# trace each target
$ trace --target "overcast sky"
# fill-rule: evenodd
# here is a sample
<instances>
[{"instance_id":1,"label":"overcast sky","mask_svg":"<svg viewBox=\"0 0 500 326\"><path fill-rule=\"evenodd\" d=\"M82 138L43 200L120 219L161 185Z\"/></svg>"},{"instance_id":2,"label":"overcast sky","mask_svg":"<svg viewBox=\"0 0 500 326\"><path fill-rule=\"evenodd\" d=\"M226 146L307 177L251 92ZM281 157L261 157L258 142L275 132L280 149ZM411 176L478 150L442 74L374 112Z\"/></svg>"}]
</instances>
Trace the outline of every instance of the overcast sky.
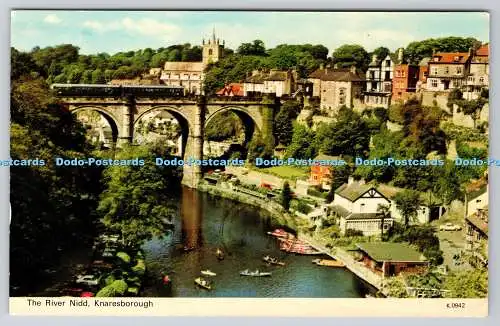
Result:
<instances>
[{"instance_id":1,"label":"overcast sky","mask_svg":"<svg viewBox=\"0 0 500 326\"><path fill-rule=\"evenodd\" d=\"M379 46L385 46L392 50L405 45L412 41L447 36L474 37L484 42L489 41L489 17L487 13L457 12L416 13L402 12L334 12L202 12L130 11L12 11L11 16L11 45L20 50L29 50L36 46L42 47L68 43L78 46L84 54L103 52L113 53L150 47L154 49L180 43L201 44L201 39L210 37L214 26L219 39L225 39L227 47L236 49L239 44L257 39L263 40L267 48L283 43L294 44L324 44L331 51L343 44L360 44L370 51Z\"/></svg>"}]
</instances>

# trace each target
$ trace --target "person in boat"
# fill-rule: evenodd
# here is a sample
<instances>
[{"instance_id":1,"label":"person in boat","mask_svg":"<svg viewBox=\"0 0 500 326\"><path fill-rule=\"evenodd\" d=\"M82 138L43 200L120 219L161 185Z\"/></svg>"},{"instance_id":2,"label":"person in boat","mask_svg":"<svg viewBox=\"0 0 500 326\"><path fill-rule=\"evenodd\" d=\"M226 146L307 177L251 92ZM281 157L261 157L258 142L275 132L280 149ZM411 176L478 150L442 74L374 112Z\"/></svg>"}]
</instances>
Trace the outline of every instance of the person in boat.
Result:
<instances>
[{"instance_id":1,"label":"person in boat","mask_svg":"<svg viewBox=\"0 0 500 326\"><path fill-rule=\"evenodd\" d=\"M168 275L165 274L162 278L163 284L165 285L170 284L171 281Z\"/></svg>"}]
</instances>

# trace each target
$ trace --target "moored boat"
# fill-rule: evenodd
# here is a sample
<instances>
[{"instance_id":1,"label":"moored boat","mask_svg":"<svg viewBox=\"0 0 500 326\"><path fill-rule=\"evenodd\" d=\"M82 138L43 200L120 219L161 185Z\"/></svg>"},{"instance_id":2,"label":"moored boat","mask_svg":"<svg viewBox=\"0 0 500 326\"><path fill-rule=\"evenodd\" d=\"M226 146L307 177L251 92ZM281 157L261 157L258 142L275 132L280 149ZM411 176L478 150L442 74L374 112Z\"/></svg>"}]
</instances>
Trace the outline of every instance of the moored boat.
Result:
<instances>
[{"instance_id":1,"label":"moored boat","mask_svg":"<svg viewBox=\"0 0 500 326\"><path fill-rule=\"evenodd\" d=\"M212 284L208 281L200 277L199 277L194 280L194 281L197 285L203 288L208 290L212 290Z\"/></svg>"},{"instance_id":2,"label":"moored boat","mask_svg":"<svg viewBox=\"0 0 500 326\"><path fill-rule=\"evenodd\" d=\"M280 238L292 238L296 237L292 234L282 229L275 229L275 230L271 232L267 232L268 235L271 235Z\"/></svg>"},{"instance_id":3,"label":"moored boat","mask_svg":"<svg viewBox=\"0 0 500 326\"><path fill-rule=\"evenodd\" d=\"M285 263L280 261L276 258L275 257L271 257L268 255L266 256L264 256L263 259L264 261L270 264L282 266L286 265L285 264Z\"/></svg>"},{"instance_id":4,"label":"moored boat","mask_svg":"<svg viewBox=\"0 0 500 326\"><path fill-rule=\"evenodd\" d=\"M314 259L312 262L319 266L338 267L345 267L345 264L342 262L336 260L324 259Z\"/></svg>"},{"instance_id":5,"label":"moored boat","mask_svg":"<svg viewBox=\"0 0 500 326\"><path fill-rule=\"evenodd\" d=\"M273 273L267 272L262 272L258 270L252 271L251 271L248 269L245 270L240 272L240 275L243 276L261 277L267 276L271 276L272 274Z\"/></svg>"},{"instance_id":6,"label":"moored boat","mask_svg":"<svg viewBox=\"0 0 500 326\"><path fill-rule=\"evenodd\" d=\"M207 269L208 270L205 270L201 271L201 274L207 276L216 276L217 274Z\"/></svg>"},{"instance_id":7,"label":"moored boat","mask_svg":"<svg viewBox=\"0 0 500 326\"><path fill-rule=\"evenodd\" d=\"M218 260L223 260L224 258L224 254L223 252L219 247L216 251L216 256Z\"/></svg>"}]
</instances>

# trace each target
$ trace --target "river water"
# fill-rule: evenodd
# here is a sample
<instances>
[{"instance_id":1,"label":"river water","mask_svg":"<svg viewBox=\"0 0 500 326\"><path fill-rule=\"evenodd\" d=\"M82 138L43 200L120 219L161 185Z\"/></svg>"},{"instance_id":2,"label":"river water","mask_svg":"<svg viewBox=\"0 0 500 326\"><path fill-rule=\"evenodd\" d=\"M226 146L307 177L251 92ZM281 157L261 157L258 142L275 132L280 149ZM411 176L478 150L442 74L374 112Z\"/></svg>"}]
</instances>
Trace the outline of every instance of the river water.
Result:
<instances>
[{"instance_id":1,"label":"river water","mask_svg":"<svg viewBox=\"0 0 500 326\"><path fill-rule=\"evenodd\" d=\"M176 205L178 213L175 222L175 228L163 237L151 240L144 245L149 277L141 296L152 297L327 297L353 298L362 297L370 291L369 287L346 269L317 266L310 261L317 257L292 255L279 251L277 240L265 233L274 228L267 213L263 210L182 187L180 198ZM215 289L208 291L197 287L193 280L200 275L200 270L210 269L218 275L211 277ZM272 271L272 277L240 277L239 272L247 268L251 270ZM274 256L285 262L287 266L268 266L261 258L266 255ZM172 286L169 290L161 284L161 273L167 273L172 280ZM215 255L216 248L223 248L226 255L224 260L218 261ZM183 247L194 248L186 252Z\"/></svg>"}]
</instances>

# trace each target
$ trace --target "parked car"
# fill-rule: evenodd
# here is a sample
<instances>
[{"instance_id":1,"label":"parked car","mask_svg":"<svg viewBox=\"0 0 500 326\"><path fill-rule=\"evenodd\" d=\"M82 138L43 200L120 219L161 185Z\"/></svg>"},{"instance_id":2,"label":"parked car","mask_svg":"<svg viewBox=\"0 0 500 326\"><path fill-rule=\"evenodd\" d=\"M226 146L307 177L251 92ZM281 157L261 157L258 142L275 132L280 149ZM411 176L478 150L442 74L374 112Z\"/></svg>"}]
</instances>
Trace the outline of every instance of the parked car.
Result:
<instances>
[{"instance_id":1,"label":"parked car","mask_svg":"<svg viewBox=\"0 0 500 326\"><path fill-rule=\"evenodd\" d=\"M100 276L94 275L79 275L78 277L77 275L76 283L79 284L84 284L90 286L95 286L99 285L101 278Z\"/></svg>"},{"instance_id":2,"label":"parked car","mask_svg":"<svg viewBox=\"0 0 500 326\"><path fill-rule=\"evenodd\" d=\"M440 231L457 231L462 229L461 226L452 224L453 223L448 223L441 225L439 228Z\"/></svg>"}]
</instances>

